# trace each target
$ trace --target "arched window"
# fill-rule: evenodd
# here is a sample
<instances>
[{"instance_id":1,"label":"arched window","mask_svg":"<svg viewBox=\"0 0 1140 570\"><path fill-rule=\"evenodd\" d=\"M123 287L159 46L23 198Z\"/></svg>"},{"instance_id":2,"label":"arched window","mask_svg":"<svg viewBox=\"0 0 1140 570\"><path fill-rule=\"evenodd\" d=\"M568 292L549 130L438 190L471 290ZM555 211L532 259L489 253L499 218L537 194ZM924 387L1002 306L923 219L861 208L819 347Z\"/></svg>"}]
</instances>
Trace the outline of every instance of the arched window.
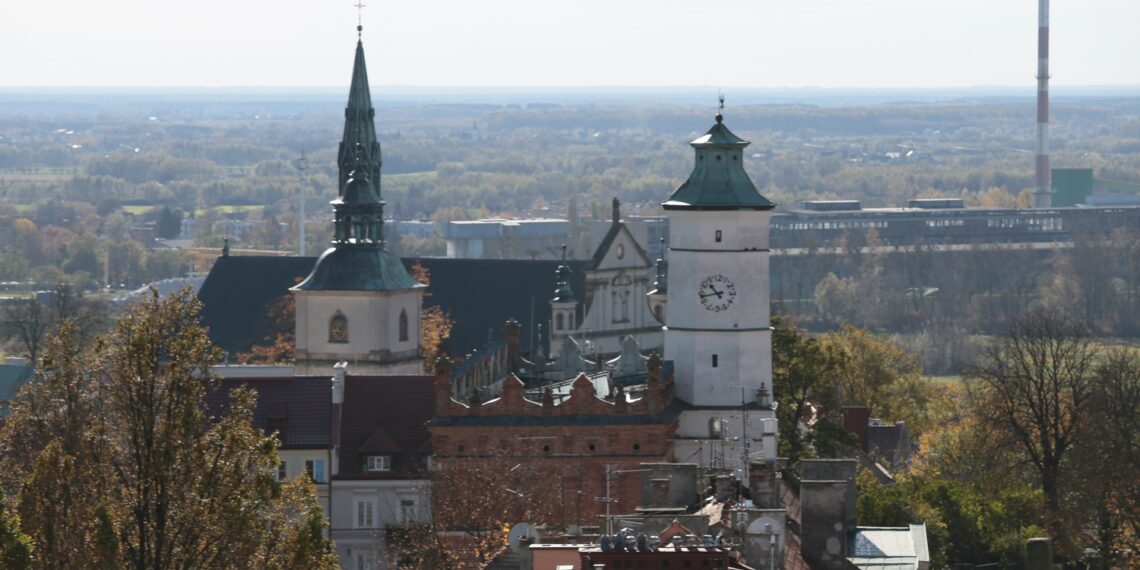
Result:
<instances>
[{"instance_id":1,"label":"arched window","mask_svg":"<svg viewBox=\"0 0 1140 570\"><path fill-rule=\"evenodd\" d=\"M408 318L406 310L402 309L399 317L398 328L398 337L400 342L404 342L408 341L409 332L408 329Z\"/></svg>"},{"instance_id":2,"label":"arched window","mask_svg":"<svg viewBox=\"0 0 1140 570\"><path fill-rule=\"evenodd\" d=\"M561 313L557 313L555 317L555 326L556 330L564 330L564 315Z\"/></svg>"},{"instance_id":3,"label":"arched window","mask_svg":"<svg viewBox=\"0 0 1140 570\"><path fill-rule=\"evenodd\" d=\"M347 343L349 339L348 321L345 315L338 310L330 319L329 328L329 343Z\"/></svg>"}]
</instances>

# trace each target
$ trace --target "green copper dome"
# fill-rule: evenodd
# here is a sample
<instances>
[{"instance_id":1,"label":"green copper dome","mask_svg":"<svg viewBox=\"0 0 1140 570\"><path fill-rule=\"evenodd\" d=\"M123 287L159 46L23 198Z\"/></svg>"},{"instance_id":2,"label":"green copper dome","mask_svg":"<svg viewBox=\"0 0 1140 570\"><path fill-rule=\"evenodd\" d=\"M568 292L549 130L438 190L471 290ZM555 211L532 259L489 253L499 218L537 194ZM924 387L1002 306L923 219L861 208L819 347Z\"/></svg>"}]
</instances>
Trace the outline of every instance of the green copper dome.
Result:
<instances>
[{"instance_id":1,"label":"green copper dome","mask_svg":"<svg viewBox=\"0 0 1140 570\"><path fill-rule=\"evenodd\" d=\"M751 143L736 136L723 123L723 117L718 113L714 126L704 135L690 142L695 151L695 166L688 179L661 205L668 210L682 209L705 210L766 210L774 208L775 204L760 194L745 171L743 165L743 149Z\"/></svg>"},{"instance_id":2,"label":"green copper dome","mask_svg":"<svg viewBox=\"0 0 1140 570\"><path fill-rule=\"evenodd\" d=\"M357 246L353 247L333 247L324 252L307 278L293 289L307 291L389 291L425 287L409 275L400 258L396 255L378 246Z\"/></svg>"}]
</instances>

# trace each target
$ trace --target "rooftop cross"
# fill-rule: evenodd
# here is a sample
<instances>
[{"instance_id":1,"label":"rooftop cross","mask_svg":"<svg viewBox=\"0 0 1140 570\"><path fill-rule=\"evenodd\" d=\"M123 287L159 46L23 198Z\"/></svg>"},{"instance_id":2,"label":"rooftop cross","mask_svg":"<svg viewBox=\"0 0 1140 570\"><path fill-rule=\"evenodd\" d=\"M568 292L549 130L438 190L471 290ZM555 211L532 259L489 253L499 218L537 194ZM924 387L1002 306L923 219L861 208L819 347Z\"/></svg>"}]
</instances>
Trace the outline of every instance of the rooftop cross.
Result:
<instances>
[{"instance_id":1,"label":"rooftop cross","mask_svg":"<svg viewBox=\"0 0 1140 570\"><path fill-rule=\"evenodd\" d=\"M357 29L358 33L358 37L360 37L362 30L362 14L363 8L367 6L361 0L357 0L357 2L354 6L358 9L358 24Z\"/></svg>"},{"instance_id":2,"label":"rooftop cross","mask_svg":"<svg viewBox=\"0 0 1140 570\"><path fill-rule=\"evenodd\" d=\"M723 121L723 117L722 112L724 108L724 104L725 98L722 92L721 94L718 94L719 105L717 114L715 117L717 123L721 123Z\"/></svg>"}]
</instances>

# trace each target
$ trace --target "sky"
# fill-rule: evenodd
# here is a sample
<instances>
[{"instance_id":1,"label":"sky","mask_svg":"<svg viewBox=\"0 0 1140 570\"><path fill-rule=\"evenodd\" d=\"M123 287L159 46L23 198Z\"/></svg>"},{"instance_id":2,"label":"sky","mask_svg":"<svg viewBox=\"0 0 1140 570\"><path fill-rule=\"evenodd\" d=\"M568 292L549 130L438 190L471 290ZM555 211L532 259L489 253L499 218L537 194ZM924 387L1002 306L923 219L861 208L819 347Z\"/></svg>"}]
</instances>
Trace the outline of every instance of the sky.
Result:
<instances>
[{"instance_id":1,"label":"sky","mask_svg":"<svg viewBox=\"0 0 1140 570\"><path fill-rule=\"evenodd\" d=\"M363 37L372 85L545 87L598 86L909 88L993 86L1033 86L1036 66L1037 0L364 0ZM6 0L0 19L0 87L334 87L346 84L356 38L357 0ZM1140 85L1140 0L1052 0L1051 12L1051 73L1053 86Z\"/></svg>"}]
</instances>

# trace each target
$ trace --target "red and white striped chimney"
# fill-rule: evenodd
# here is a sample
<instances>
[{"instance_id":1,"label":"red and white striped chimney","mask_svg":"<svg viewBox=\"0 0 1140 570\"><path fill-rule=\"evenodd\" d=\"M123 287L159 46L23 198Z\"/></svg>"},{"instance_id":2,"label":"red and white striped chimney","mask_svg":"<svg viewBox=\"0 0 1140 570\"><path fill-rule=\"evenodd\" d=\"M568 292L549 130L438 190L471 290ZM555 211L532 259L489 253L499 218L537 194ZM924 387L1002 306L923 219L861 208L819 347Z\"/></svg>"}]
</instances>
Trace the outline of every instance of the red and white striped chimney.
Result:
<instances>
[{"instance_id":1,"label":"red and white striped chimney","mask_svg":"<svg viewBox=\"0 0 1140 570\"><path fill-rule=\"evenodd\" d=\"M1049 73L1048 57L1049 47L1049 0L1039 0L1038 54L1036 143L1034 208L1052 208L1052 196L1048 141L1049 105L1048 89Z\"/></svg>"}]
</instances>

